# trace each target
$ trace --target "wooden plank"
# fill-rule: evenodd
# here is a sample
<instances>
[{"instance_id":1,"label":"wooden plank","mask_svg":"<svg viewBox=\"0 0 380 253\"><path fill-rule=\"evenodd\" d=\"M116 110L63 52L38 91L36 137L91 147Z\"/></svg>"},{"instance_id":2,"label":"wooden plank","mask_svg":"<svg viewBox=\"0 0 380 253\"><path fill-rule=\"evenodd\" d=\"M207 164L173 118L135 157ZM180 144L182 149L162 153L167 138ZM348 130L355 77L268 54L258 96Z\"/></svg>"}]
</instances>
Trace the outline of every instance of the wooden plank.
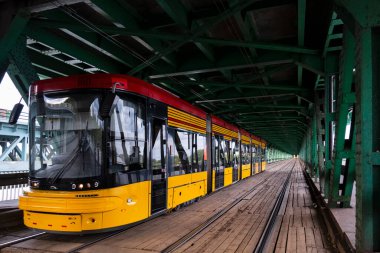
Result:
<instances>
[{"instance_id":1,"label":"wooden plank","mask_svg":"<svg viewBox=\"0 0 380 253\"><path fill-rule=\"evenodd\" d=\"M289 227L288 233L288 237L287 244L286 252L296 252L297 246L297 229L294 227Z\"/></svg>"},{"instance_id":2,"label":"wooden plank","mask_svg":"<svg viewBox=\"0 0 380 253\"><path fill-rule=\"evenodd\" d=\"M302 253L306 252L306 240L305 231L303 227L301 227L296 229L297 233L297 253Z\"/></svg>"}]
</instances>

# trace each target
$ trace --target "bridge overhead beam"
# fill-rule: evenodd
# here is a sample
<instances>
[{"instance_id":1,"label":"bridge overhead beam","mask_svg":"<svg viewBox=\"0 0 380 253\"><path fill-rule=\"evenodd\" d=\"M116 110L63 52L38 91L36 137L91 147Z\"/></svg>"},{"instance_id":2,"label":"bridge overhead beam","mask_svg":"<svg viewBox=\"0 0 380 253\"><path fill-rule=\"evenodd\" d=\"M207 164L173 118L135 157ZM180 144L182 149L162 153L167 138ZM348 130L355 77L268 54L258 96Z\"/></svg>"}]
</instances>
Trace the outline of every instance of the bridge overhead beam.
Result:
<instances>
[{"instance_id":1,"label":"bridge overhead beam","mask_svg":"<svg viewBox=\"0 0 380 253\"><path fill-rule=\"evenodd\" d=\"M8 67L9 62L8 55L11 50L16 42L23 31L30 18L30 14L24 10L20 9L22 3L18 3L18 1L8 1L0 3L0 19L1 23L0 30L0 79L1 81Z\"/></svg>"}]
</instances>

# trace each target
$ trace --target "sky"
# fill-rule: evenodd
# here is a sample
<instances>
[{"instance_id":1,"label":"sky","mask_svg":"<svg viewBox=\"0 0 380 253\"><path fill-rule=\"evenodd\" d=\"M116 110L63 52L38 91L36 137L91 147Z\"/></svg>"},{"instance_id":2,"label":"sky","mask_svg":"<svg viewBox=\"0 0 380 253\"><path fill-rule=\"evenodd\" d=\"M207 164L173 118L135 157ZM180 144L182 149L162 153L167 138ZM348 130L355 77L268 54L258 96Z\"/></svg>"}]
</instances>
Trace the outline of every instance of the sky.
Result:
<instances>
[{"instance_id":1,"label":"sky","mask_svg":"<svg viewBox=\"0 0 380 253\"><path fill-rule=\"evenodd\" d=\"M6 72L3 79L0 84L0 109L6 109L11 110L15 104L19 102L21 96L17 89L10 78L8 74ZM22 104L24 104L23 112L28 112L28 108L24 100L22 100Z\"/></svg>"}]
</instances>

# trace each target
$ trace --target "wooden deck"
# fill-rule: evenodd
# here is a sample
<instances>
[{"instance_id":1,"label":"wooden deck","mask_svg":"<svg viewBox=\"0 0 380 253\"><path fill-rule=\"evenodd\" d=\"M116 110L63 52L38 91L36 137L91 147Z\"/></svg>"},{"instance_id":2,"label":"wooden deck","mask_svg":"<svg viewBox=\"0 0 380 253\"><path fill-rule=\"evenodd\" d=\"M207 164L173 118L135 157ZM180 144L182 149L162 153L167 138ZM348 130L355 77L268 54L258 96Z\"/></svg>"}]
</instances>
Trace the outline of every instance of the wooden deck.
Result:
<instances>
[{"instance_id":1,"label":"wooden deck","mask_svg":"<svg viewBox=\"0 0 380 253\"><path fill-rule=\"evenodd\" d=\"M285 214L282 219L280 232L275 247L275 252L330 252L331 249L324 231L319 219L317 212L313 207L311 197L305 180L300 167L296 167L294 173L293 171L291 186L287 202Z\"/></svg>"},{"instance_id":2,"label":"wooden deck","mask_svg":"<svg viewBox=\"0 0 380 253\"><path fill-rule=\"evenodd\" d=\"M110 252L114 253L123 252L160 252L194 230L216 213L230 204L256 186L255 190L248 195L209 226L183 245L175 250L175 252L253 252L259 240L268 218L271 210L291 168L282 166L287 162L283 162L269 165L267 171L232 185L214 193L196 203L172 213L146 222L130 229L116 236L99 242L79 252ZM283 215L279 216L277 229L273 234L272 251L281 252L329 252L329 245L318 219L317 214L313 207L302 172L300 167L296 167L293 171L291 178L289 194L285 200ZM86 237L47 235L40 238L23 242L3 250L3 252L67 252L77 247L79 242L84 242Z\"/></svg>"}]
</instances>

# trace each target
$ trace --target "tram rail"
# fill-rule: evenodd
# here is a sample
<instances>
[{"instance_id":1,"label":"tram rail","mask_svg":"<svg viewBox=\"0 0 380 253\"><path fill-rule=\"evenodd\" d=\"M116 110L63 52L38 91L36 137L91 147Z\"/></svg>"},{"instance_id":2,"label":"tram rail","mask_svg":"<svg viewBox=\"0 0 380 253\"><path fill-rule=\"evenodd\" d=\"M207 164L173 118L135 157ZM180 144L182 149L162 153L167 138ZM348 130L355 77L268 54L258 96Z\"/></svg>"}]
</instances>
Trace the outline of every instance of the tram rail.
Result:
<instances>
[{"instance_id":1,"label":"tram rail","mask_svg":"<svg viewBox=\"0 0 380 253\"><path fill-rule=\"evenodd\" d=\"M285 164L281 162L272 164L274 165L271 170L275 173L269 177L263 179L257 183L253 187L236 198L233 202L229 204L224 208L220 210L211 217L174 243L167 247L160 252L173 252L189 241L204 230L211 225L248 196L256 191L258 187L264 184L269 180L277 175L281 169L292 165L292 168L288 174L286 181L288 184L290 176L295 165L296 161L292 160L288 160ZM69 252L71 253L80 251L90 247L93 245L105 240L116 236L121 234L134 227L151 220L149 219L144 221L133 224L126 228L118 231L99 234L87 235L83 237L79 246L69 249L64 252ZM33 239L42 239L48 237L50 241L62 236L58 234L51 234L43 232L37 234L0 244L0 250L17 244L23 242ZM154 218L164 213L161 213L151 218ZM280 195L284 196L283 190L282 190ZM205 199L214 194L214 193L205 197ZM289 185L287 184L282 188L285 188ZM73 235L68 236L71 238Z\"/></svg>"}]
</instances>

